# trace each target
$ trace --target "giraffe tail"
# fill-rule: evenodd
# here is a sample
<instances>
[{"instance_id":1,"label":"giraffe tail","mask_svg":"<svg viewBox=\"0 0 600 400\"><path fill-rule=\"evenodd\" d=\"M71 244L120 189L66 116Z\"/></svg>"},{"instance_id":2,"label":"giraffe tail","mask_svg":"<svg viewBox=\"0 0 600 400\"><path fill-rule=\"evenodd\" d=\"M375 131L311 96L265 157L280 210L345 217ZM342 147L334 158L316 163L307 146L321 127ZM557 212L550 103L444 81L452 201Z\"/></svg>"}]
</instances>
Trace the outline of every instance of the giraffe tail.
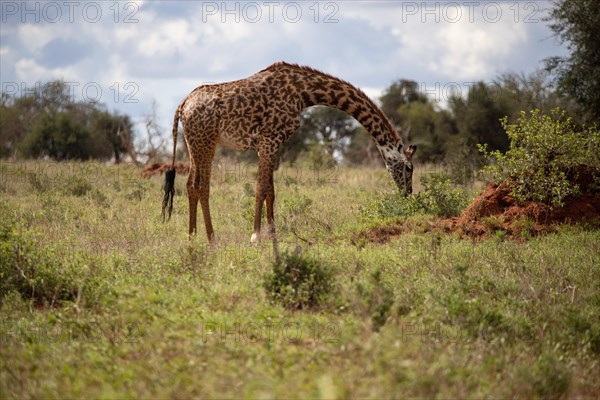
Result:
<instances>
[{"instance_id":1,"label":"giraffe tail","mask_svg":"<svg viewBox=\"0 0 600 400\"><path fill-rule=\"evenodd\" d=\"M178 126L180 118L180 113L183 102L178 106L178 107L175 113L172 131L173 143L173 155L171 169L175 169L176 150L177 142Z\"/></svg>"},{"instance_id":2,"label":"giraffe tail","mask_svg":"<svg viewBox=\"0 0 600 400\"><path fill-rule=\"evenodd\" d=\"M164 222L166 217L170 221L173 207L173 200L175 192L174 185L176 174L175 165L177 140L178 126L180 118L180 113L181 105L179 105L175 113L172 133L173 137L173 156L171 168L165 172L165 179L163 187L164 194L162 206L162 217Z\"/></svg>"},{"instance_id":3,"label":"giraffe tail","mask_svg":"<svg viewBox=\"0 0 600 400\"><path fill-rule=\"evenodd\" d=\"M164 196L162 206L162 213L163 223L165 219L170 220L172 212L173 206L173 200L175 192L174 183L175 182L176 170L173 168L170 169L165 172L165 179L163 187L164 192Z\"/></svg>"}]
</instances>

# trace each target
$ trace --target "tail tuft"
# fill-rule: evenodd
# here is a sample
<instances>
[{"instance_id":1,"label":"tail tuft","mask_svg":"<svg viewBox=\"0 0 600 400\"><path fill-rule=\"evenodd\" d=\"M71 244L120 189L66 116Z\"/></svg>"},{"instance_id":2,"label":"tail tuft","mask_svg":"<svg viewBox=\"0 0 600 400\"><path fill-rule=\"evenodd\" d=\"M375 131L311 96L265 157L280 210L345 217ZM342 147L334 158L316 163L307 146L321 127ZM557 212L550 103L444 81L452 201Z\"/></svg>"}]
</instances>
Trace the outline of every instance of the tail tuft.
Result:
<instances>
[{"instance_id":1,"label":"tail tuft","mask_svg":"<svg viewBox=\"0 0 600 400\"><path fill-rule=\"evenodd\" d=\"M173 205L173 199L175 192L174 184L176 173L175 167L166 171L164 184L163 188L164 192L164 195L162 207L162 211L163 223L165 220L165 218L168 214L167 220L171 220L170 219L172 213Z\"/></svg>"}]
</instances>

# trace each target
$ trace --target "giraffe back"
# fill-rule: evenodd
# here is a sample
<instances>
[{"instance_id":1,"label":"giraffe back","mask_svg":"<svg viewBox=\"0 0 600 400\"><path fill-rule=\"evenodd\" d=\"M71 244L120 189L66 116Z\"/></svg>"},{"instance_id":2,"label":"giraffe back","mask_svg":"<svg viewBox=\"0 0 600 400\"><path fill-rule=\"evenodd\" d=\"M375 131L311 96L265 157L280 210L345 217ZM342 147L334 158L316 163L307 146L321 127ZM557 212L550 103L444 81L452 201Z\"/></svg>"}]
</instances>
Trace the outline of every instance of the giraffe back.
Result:
<instances>
[{"instance_id":1,"label":"giraffe back","mask_svg":"<svg viewBox=\"0 0 600 400\"><path fill-rule=\"evenodd\" d=\"M243 151L257 148L260 141L271 140L276 136L278 144L288 139L299 126L301 112L304 107L302 100L294 87L290 85L284 75L272 70L263 70L245 79L217 84L200 86L190 93L180 105L180 116L187 142L193 142L195 137L206 135L213 136L223 146L236 151Z\"/></svg>"}]
</instances>

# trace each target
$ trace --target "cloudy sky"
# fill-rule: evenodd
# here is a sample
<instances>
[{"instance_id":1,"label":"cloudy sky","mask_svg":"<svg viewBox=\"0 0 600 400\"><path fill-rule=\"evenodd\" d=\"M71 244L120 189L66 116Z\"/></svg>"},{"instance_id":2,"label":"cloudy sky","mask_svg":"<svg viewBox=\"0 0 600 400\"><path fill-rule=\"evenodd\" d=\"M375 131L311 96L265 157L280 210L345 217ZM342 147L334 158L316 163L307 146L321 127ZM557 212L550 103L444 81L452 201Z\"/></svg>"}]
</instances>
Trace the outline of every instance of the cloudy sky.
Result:
<instances>
[{"instance_id":1,"label":"cloudy sky","mask_svg":"<svg viewBox=\"0 0 600 400\"><path fill-rule=\"evenodd\" d=\"M128 113L138 122L152 110L152 102L156 101L160 124L169 132L173 113L179 101L200 84L240 79L280 60L311 66L340 77L360 87L374 99L393 81L402 77L415 80L442 104L448 88L461 88L465 93L472 81L483 80L489 82L500 73L509 72L529 73L541 67L541 60L549 56L565 54L566 49L557 42L543 19L552 3L545 1L459 1L455 2L387 1L258 1L254 2L150 1L73 1L27 2L2 0L1 5L0 45L2 90L16 96L37 83L59 78L69 82L74 97L104 102L111 109Z\"/></svg>"}]
</instances>

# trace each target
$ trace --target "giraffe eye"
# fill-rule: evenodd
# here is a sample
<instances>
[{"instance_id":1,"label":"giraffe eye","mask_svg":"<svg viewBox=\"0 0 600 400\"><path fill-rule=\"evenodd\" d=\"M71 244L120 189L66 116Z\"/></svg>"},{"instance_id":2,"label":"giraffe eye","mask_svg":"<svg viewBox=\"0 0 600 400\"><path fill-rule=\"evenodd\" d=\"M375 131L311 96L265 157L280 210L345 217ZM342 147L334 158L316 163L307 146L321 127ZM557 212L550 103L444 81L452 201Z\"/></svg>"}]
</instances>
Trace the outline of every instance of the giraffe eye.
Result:
<instances>
[{"instance_id":1,"label":"giraffe eye","mask_svg":"<svg viewBox=\"0 0 600 400\"><path fill-rule=\"evenodd\" d=\"M412 165L406 164L405 166L405 170L408 172L412 172L413 168Z\"/></svg>"}]
</instances>

